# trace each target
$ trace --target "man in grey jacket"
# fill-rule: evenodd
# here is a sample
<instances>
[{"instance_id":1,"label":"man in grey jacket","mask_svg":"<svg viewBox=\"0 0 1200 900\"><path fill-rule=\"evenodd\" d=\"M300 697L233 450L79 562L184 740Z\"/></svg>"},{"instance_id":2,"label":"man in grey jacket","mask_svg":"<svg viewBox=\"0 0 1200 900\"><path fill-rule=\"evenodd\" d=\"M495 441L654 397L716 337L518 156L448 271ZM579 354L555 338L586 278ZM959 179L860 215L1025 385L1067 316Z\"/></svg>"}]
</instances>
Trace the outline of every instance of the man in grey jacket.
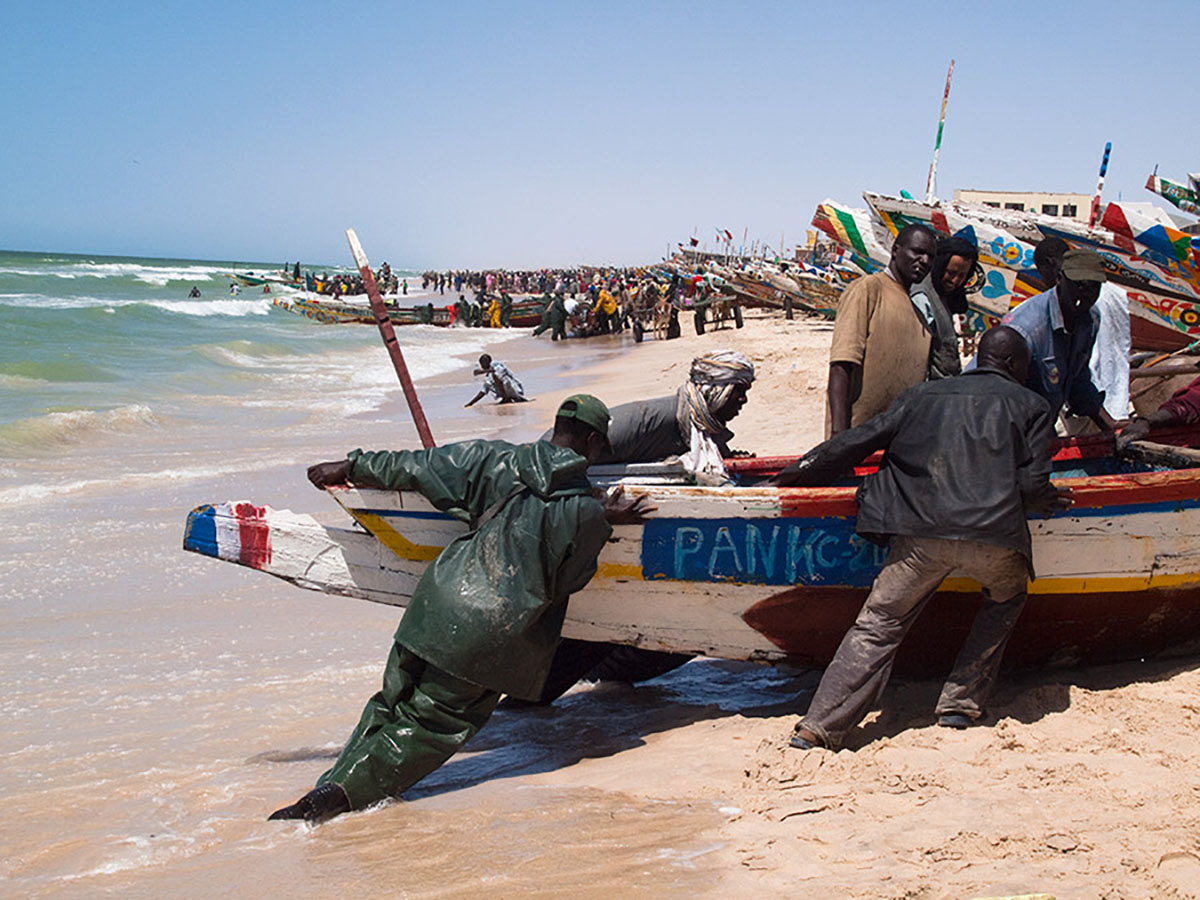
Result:
<instances>
[{"instance_id":1,"label":"man in grey jacket","mask_svg":"<svg viewBox=\"0 0 1200 900\"><path fill-rule=\"evenodd\" d=\"M943 726L962 728L981 718L1006 644L1025 601L1028 579L1034 574L1027 514L1065 508L1070 500L1050 484L1052 421L1048 403L1022 385L1029 363L1028 347L1019 333L1002 325L983 335L976 370L960 376L919 385L906 391L884 413L823 443L776 477L778 485L826 485L876 449L888 450L877 474L869 477L858 491L857 532L872 541L891 543L888 556L857 619L841 643L790 743L801 749L840 747L845 735L875 705L888 681L894 656L906 632L944 578L955 571L981 582L984 601L934 710Z\"/></svg>"}]
</instances>

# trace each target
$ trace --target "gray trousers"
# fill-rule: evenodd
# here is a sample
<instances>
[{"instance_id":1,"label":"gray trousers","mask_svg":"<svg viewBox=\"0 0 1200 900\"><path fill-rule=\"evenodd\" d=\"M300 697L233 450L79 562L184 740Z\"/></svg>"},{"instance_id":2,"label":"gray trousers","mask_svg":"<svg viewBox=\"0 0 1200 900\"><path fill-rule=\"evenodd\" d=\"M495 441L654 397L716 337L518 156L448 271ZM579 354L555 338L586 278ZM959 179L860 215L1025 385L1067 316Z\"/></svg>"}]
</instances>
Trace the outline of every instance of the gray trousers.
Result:
<instances>
[{"instance_id":1,"label":"gray trousers","mask_svg":"<svg viewBox=\"0 0 1200 900\"><path fill-rule=\"evenodd\" d=\"M960 713L978 719L995 681L1005 646L1026 599L1028 571L1024 557L1015 551L984 543L898 535L855 623L847 633L822 678L808 710L799 726L811 731L826 748L840 748L847 731L861 721L878 701L890 675L895 654L906 632L943 580L956 571L981 582L984 602L961 649L936 706L935 714Z\"/></svg>"}]
</instances>

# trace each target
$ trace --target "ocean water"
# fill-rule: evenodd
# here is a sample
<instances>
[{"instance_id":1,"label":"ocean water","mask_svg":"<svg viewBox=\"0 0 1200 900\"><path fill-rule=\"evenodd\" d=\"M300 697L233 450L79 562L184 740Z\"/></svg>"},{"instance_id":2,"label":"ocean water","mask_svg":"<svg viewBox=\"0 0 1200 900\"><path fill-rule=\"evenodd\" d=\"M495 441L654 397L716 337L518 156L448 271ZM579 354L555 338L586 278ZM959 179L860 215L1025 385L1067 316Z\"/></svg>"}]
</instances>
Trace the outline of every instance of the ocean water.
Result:
<instances>
[{"instance_id":1,"label":"ocean water","mask_svg":"<svg viewBox=\"0 0 1200 900\"><path fill-rule=\"evenodd\" d=\"M248 289L229 297L226 262L0 253L0 678L6 688L1 700L0 891L9 896L336 896L365 891L412 896L656 896L692 893L714 885L712 828L717 809L572 785L555 774L580 759L636 745L659 727L659 704L711 716L713 702L688 665L670 686L624 698L593 692L572 696L565 719L542 713L498 715L478 745L428 780L408 801L313 828L264 821L271 810L296 800L328 766L376 685L397 619L395 609L308 592L251 571L181 551L186 512L202 503L236 499L341 518L339 509L304 480L305 466L363 447L415 446L418 441L376 329L365 326L325 326L272 307L271 297ZM472 436L533 438L548 424L549 403L460 408L475 392L470 366L484 347L511 363L535 397L571 389L572 370L620 351L614 343L529 341L526 333L410 326L398 332L436 437L442 442ZM751 680L725 698L731 711L751 703ZM613 746L598 752L595 735L604 733Z\"/></svg>"},{"instance_id":2,"label":"ocean water","mask_svg":"<svg viewBox=\"0 0 1200 900\"><path fill-rule=\"evenodd\" d=\"M397 379L375 330L365 326L323 326L272 305L276 294L249 287L231 296L229 270L271 271L270 264L0 252L0 503L36 499L56 490L75 489L94 472L97 453L110 446L122 449L100 465L111 465L110 479L153 473L133 452L139 446L182 445L228 451L207 454L207 463L230 467L256 464L233 459L245 453L237 434L277 434L281 453L316 430L326 432L333 421L371 415L398 391ZM415 380L463 369L471 356L508 335L497 332L413 326L405 329L405 359ZM66 479L73 462L79 479ZM188 298L193 286L201 290L200 298ZM39 460L44 478L32 477ZM425 298L414 290L414 303Z\"/></svg>"}]
</instances>

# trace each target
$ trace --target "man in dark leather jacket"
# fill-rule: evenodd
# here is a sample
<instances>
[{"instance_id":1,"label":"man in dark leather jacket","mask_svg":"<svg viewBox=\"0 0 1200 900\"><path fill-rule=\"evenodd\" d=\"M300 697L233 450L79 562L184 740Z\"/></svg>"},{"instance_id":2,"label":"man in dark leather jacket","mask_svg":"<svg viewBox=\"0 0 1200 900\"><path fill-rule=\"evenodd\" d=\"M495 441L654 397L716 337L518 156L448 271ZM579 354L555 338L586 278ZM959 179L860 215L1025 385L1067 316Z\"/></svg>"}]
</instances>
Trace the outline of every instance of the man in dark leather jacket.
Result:
<instances>
[{"instance_id":1,"label":"man in dark leather jacket","mask_svg":"<svg viewBox=\"0 0 1200 900\"><path fill-rule=\"evenodd\" d=\"M839 748L845 735L875 704L888 680L894 656L907 629L944 578L955 570L982 583L984 601L935 708L941 725L962 728L981 718L1007 641L1026 598L1027 581L1033 574L1027 514L1065 508L1070 500L1049 483L1053 421L1047 401L1023 386L1029 361L1028 345L1017 331L1001 326L983 335L975 371L908 389L886 412L823 443L777 476L778 485L826 485L875 450L887 449L878 473L868 478L858 492L857 532L877 542L891 541L889 555L854 625L844 638L792 740L792 746Z\"/></svg>"}]
</instances>

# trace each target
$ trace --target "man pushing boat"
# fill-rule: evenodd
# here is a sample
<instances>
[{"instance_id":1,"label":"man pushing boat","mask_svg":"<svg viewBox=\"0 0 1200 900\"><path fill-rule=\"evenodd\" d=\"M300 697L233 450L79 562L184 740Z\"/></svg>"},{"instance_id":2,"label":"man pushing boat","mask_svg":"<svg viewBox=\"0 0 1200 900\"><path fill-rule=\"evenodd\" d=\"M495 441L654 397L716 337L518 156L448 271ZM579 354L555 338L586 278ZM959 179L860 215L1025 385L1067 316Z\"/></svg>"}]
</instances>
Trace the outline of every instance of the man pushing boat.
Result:
<instances>
[{"instance_id":1,"label":"man pushing boat","mask_svg":"<svg viewBox=\"0 0 1200 900\"><path fill-rule=\"evenodd\" d=\"M449 544L425 571L396 632L380 691L372 697L335 765L297 802L272 814L270 819L302 819L314 823L400 795L458 751L489 718L502 692L534 701L539 695L559 639L569 595L583 588L596 572L598 555L611 533L611 524L637 523L650 510L643 498L629 499L617 493L602 504L594 498L585 469L608 448L609 411L599 399L582 393L567 398L558 409L552 439L521 445L479 439L420 451L354 451L344 460L312 465L307 476L317 488L349 482L357 486L419 491L437 508L469 523L472 529Z\"/></svg>"},{"instance_id":2,"label":"man pushing boat","mask_svg":"<svg viewBox=\"0 0 1200 900\"><path fill-rule=\"evenodd\" d=\"M1023 606L1033 567L1027 514L1066 508L1071 501L1050 483L1053 420L1048 401L1023 386L1029 365L1029 348L1019 331L1000 325L980 340L977 369L957 377L921 384L906 391L886 411L862 425L840 433L780 472L774 481L781 486L827 485L876 449L888 450L877 474L869 477L858 491L857 531L870 540L890 543L889 553L855 622L842 641L791 741L793 747L839 749L848 730L861 720L881 696L902 639L940 583L954 571L980 582L984 600L934 710L942 726L964 728L983 717L1005 646Z\"/></svg>"}]
</instances>

